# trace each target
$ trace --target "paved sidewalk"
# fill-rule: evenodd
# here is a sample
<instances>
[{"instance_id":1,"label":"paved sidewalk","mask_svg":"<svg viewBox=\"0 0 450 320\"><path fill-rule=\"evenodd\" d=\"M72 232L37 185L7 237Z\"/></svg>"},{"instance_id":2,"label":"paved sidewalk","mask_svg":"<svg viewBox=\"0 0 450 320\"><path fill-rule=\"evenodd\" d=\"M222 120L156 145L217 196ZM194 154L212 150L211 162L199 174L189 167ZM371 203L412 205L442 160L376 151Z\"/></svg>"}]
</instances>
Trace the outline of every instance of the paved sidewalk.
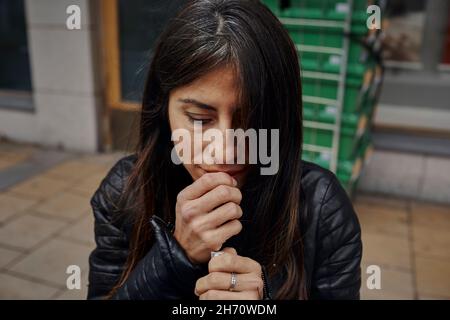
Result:
<instances>
[{"instance_id":1,"label":"paved sidewalk","mask_svg":"<svg viewBox=\"0 0 450 320\"><path fill-rule=\"evenodd\" d=\"M43 150L30 146L13 145L0 142L0 179L7 182L0 182L0 299L85 299L87 290L88 256L95 245L93 241L93 219L89 205L89 199L109 169L123 154L83 155ZM358 195L354 202L362 225L364 246L362 299L430 299L439 298L450 299L450 207L371 195ZM66 266L75 264L82 268L82 290L68 290L66 286ZM366 285L366 267L374 264L380 266L382 273L382 290L367 290Z\"/></svg>"}]
</instances>

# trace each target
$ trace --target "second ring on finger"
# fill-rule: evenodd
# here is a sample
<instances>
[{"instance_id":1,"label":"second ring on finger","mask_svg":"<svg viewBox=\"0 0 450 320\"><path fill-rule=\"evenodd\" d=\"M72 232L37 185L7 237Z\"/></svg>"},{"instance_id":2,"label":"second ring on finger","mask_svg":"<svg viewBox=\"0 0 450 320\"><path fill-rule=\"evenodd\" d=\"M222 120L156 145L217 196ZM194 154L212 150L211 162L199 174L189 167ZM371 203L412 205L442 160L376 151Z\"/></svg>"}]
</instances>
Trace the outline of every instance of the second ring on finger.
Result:
<instances>
[{"instance_id":1,"label":"second ring on finger","mask_svg":"<svg viewBox=\"0 0 450 320\"><path fill-rule=\"evenodd\" d=\"M200 279L197 283L197 292L204 292L208 290L223 290L238 291L255 290L259 290L262 284L262 280L255 275L249 273L245 274L235 274L235 283L236 284L232 285L232 277L231 273L221 272L213 272L208 275Z\"/></svg>"}]
</instances>

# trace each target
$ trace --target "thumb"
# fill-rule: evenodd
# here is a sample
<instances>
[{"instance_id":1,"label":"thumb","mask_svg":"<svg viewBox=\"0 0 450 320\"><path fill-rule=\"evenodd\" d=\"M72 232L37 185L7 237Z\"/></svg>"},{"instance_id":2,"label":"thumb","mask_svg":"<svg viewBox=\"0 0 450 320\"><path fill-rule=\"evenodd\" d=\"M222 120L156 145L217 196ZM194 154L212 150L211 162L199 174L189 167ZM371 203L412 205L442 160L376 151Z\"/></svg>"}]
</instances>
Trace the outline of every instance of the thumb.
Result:
<instances>
[{"instance_id":1,"label":"thumb","mask_svg":"<svg viewBox=\"0 0 450 320\"><path fill-rule=\"evenodd\" d=\"M224 248L222 251L235 255L237 255L237 252L234 248L230 247L226 247L228 248Z\"/></svg>"}]
</instances>

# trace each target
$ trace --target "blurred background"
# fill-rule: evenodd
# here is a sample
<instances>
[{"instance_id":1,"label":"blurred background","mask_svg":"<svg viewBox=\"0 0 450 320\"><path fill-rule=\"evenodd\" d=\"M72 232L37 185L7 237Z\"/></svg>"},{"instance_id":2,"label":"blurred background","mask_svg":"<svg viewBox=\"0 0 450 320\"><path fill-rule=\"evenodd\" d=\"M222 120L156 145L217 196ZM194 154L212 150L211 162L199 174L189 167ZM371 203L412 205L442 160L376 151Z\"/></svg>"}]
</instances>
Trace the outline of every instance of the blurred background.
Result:
<instances>
[{"instance_id":1,"label":"blurred background","mask_svg":"<svg viewBox=\"0 0 450 320\"><path fill-rule=\"evenodd\" d=\"M450 299L450 0L390 0L384 1L352 0L264 0L266 4L286 27L297 48L302 64L304 128L304 158L334 171L352 199L362 226L364 247L361 298L366 299ZM92 214L89 205L90 198L109 169L121 157L132 152L137 135L139 102L154 43L167 22L184 2L180 0L0 0L0 299L85 299L87 290L88 255L95 246ZM78 265L81 271L81 289L69 290L66 285L68 265ZM371 264L381 268L381 288L370 290L366 284L369 275L366 271ZM380 29L369 29L366 20L378 11L367 12L368 5L377 5L380 15L370 22L379 22ZM70 29L66 23L78 13L81 28ZM66 11L70 5L76 5L79 11Z\"/></svg>"}]
</instances>

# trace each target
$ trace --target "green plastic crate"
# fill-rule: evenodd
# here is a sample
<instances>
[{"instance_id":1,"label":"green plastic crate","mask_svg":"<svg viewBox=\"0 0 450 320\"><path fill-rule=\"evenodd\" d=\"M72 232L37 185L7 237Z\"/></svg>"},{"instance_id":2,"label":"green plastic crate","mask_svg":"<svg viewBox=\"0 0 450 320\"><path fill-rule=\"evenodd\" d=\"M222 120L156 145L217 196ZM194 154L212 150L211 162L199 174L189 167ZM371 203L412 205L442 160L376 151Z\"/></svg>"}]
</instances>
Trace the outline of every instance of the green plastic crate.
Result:
<instances>
[{"instance_id":1,"label":"green plastic crate","mask_svg":"<svg viewBox=\"0 0 450 320\"><path fill-rule=\"evenodd\" d=\"M363 166L367 159L371 146L370 133L365 138L361 139L361 142L358 147L358 150L352 159L344 160L339 160L338 162L336 175L341 184L350 195L356 188ZM330 163L330 159L319 153L304 151L302 158L307 161L313 162L322 167L329 169Z\"/></svg>"},{"instance_id":2,"label":"green plastic crate","mask_svg":"<svg viewBox=\"0 0 450 320\"><path fill-rule=\"evenodd\" d=\"M353 158L361 141L361 137L358 133L358 129L349 127L342 127L340 131L338 159L345 160ZM331 147L333 139L333 132L329 130L310 128L305 127L303 131L304 131L304 136L303 140L305 144L308 144L325 147Z\"/></svg>"},{"instance_id":3,"label":"green plastic crate","mask_svg":"<svg viewBox=\"0 0 450 320\"><path fill-rule=\"evenodd\" d=\"M371 111L370 108L373 106L367 105L365 110L360 113L346 114L342 114L341 121L341 126L339 142L338 160L345 160L352 159L358 151L357 151L361 143L370 132L370 120L369 116ZM325 129L317 128L304 127L303 132L304 137L303 140L305 144L331 148L333 141L333 131ZM319 112L304 107L303 112L304 120L309 121L314 121L326 124L332 124L335 120L335 114L325 111Z\"/></svg>"},{"instance_id":4,"label":"green plastic crate","mask_svg":"<svg viewBox=\"0 0 450 320\"><path fill-rule=\"evenodd\" d=\"M290 0L290 7L303 7L318 8L324 10L334 10L338 11L337 5L345 4L348 2L345 0ZM353 10L364 10L367 6L376 2L372 0L353 0L352 3Z\"/></svg>"},{"instance_id":5,"label":"green plastic crate","mask_svg":"<svg viewBox=\"0 0 450 320\"><path fill-rule=\"evenodd\" d=\"M343 21L345 20L348 12L350 11L346 1L342 0L290 0L290 7L283 10L282 14L297 18L314 19L321 19ZM367 19L367 15L366 11L367 7L371 1L359 0L354 0L352 8L352 15L353 21L364 21Z\"/></svg>"},{"instance_id":6,"label":"green plastic crate","mask_svg":"<svg viewBox=\"0 0 450 320\"><path fill-rule=\"evenodd\" d=\"M344 24L347 14L341 14L332 12L326 13L322 12L319 10L308 8L288 8L283 10L277 11L277 15L281 18L306 19L309 20L322 20L339 23L334 26L325 26L308 25L290 24L286 23L286 26L290 27L289 29L306 32L307 33L313 31L316 33L323 33L328 32L337 34L342 33ZM352 15L351 32L355 34L366 35L369 31L366 23L368 16L365 11L363 12L354 12Z\"/></svg>"},{"instance_id":7,"label":"green plastic crate","mask_svg":"<svg viewBox=\"0 0 450 320\"><path fill-rule=\"evenodd\" d=\"M337 100L339 87L337 81L320 79L317 79L302 77L302 89L303 95L324 98L332 100ZM347 77L344 95L343 112L348 113L359 112L362 108L362 102L370 87L364 87L363 82L357 79ZM308 105L310 103L304 103Z\"/></svg>"},{"instance_id":8,"label":"green plastic crate","mask_svg":"<svg viewBox=\"0 0 450 320\"><path fill-rule=\"evenodd\" d=\"M307 70L339 74L342 61L342 55L335 53L328 53L320 52L302 51L301 44L298 48L299 59L302 66L302 69ZM348 56L348 60L347 73L356 77L361 76L369 69L374 68L376 63L363 46L356 42L352 42Z\"/></svg>"}]
</instances>

